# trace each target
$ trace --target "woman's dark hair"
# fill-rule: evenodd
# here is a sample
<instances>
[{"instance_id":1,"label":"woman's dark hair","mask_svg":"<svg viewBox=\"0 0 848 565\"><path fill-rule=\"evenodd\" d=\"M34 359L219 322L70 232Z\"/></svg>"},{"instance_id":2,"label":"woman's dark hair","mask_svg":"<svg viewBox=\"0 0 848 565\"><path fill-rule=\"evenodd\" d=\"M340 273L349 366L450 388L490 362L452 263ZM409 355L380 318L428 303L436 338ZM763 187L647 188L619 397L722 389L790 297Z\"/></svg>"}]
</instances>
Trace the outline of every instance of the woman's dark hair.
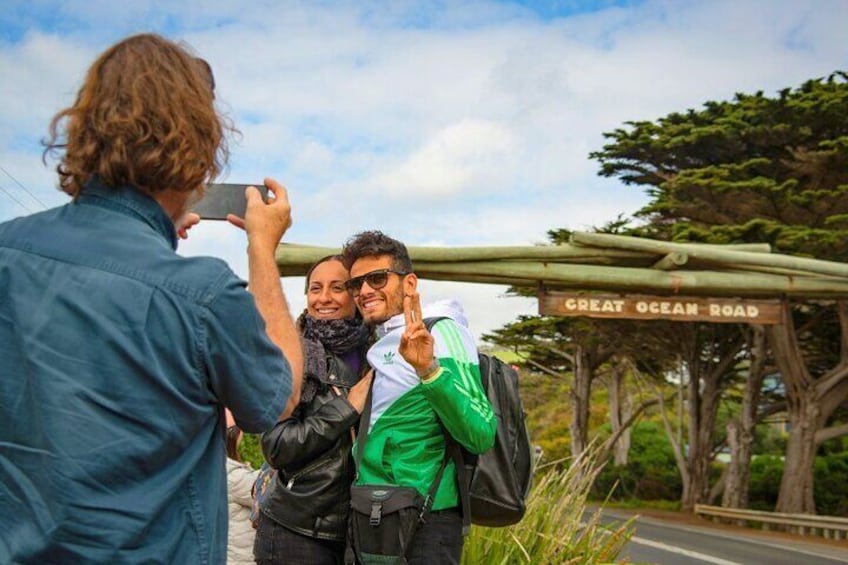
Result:
<instances>
[{"instance_id":1,"label":"woman's dark hair","mask_svg":"<svg viewBox=\"0 0 848 565\"><path fill-rule=\"evenodd\" d=\"M406 273L413 272L412 263L405 245L401 242L390 237L379 231L373 230L358 233L347 241L342 251L344 265L349 270L356 260L365 257L390 256L392 260L392 269Z\"/></svg>"},{"instance_id":2,"label":"woman's dark hair","mask_svg":"<svg viewBox=\"0 0 848 565\"><path fill-rule=\"evenodd\" d=\"M232 425L227 428L226 433L226 453L229 458L239 462L244 462L238 453L238 448L239 438L242 432L238 426Z\"/></svg>"},{"instance_id":3,"label":"woman's dark hair","mask_svg":"<svg viewBox=\"0 0 848 565\"><path fill-rule=\"evenodd\" d=\"M310 267L305 276L305 283L304 293L308 294L309 285L312 273L320 264L331 261L336 261L340 262L343 266L345 265L343 256L339 254L334 254L323 257L317 261ZM349 270L347 266L344 267Z\"/></svg>"}]
</instances>

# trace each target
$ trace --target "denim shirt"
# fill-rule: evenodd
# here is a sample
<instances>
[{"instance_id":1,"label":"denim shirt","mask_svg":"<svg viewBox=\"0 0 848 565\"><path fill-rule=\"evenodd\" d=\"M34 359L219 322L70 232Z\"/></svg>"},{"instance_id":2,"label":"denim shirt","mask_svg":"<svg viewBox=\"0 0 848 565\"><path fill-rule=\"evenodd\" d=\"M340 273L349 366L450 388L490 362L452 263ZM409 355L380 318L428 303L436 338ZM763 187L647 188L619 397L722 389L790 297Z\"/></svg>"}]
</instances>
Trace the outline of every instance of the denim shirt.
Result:
<instances>
[{"instance_id":1,"label":"denim shirt","mask_svg":"<svg viewBox=\"0 0 848 565\"><path fill-rule=\"evenodd\" d=\"M93 180L74 203L0 224L0 547L0 563L224 563L226 558L227 514L223 406L228 406L244 431L257 433L273 427L291 392L291 369L279 349L268 339L262 319L246 286L221 260L205 257L186 258L175 254L176 238L173 223L154 199L131 187L108 188Z\"/></svg>"}]
</instances>

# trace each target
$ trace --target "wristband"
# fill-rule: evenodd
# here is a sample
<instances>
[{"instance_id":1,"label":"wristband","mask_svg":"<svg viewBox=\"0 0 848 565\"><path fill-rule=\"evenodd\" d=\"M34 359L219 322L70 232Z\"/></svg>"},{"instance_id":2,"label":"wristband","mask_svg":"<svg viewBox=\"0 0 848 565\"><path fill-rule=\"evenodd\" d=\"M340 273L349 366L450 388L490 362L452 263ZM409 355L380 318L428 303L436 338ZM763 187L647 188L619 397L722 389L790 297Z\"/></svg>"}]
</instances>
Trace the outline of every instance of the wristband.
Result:
<instances>
[{"instance_id":1,"label":"wristband","mask_svg":"<svg viewBox=\"0 0 848 565\"><path fill-rule=\"evenodd\" d=\"M439 359L434 356L429 366L425 369L420 371L416 368L416 374L420 379L424 380L433 375L440 367Z\"/></svg>"}]
</instances>

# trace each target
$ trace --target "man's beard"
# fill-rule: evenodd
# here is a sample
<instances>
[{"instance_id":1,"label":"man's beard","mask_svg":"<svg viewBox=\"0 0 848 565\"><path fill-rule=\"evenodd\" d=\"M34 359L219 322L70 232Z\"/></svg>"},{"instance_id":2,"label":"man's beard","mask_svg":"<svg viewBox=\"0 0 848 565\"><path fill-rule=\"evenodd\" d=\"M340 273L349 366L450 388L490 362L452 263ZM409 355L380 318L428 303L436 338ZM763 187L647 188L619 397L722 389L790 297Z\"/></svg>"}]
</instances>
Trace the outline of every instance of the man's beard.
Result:
<instances>
[{"instance_id":1,"label":"man's beard","mask_svg":"<svg viewBox=\"0 0 848 565\"><path fill-rule=\"evenodd\" d=\"M403 313L403 299L404 295L402 286L399 286L394 296L384 293L385 298L386 312L378 317L367 317L363 312L363 316L367 324L374 326L382 324L397 315Z\"/></svg>"}]
</instances>

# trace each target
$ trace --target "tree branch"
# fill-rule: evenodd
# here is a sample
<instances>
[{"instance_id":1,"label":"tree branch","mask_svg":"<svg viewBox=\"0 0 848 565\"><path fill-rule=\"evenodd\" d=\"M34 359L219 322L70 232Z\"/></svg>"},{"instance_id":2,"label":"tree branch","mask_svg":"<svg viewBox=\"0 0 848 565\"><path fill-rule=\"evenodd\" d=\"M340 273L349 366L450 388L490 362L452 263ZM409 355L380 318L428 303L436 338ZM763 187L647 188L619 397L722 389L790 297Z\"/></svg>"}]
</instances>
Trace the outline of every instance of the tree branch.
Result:
<instances>
[{"instance_id":1,"label":"tree branch","mask_svg":"<svg viewBox=\"0 0 848 565\"><path fill-rule=\"evenodd\" d=\"M844 361L826 373L816 384L816 392L817 398L821 399L827 396L837 385L848 377L848 362Z\"/></svg>"},{"instance_id":2,"label":"tree branch","mask_svg":"<svg viewBox=\"0 0 848 565\"><path fill-rule=\"evenodd\" d=\"M729 368L735 364L735 359L746 343L744 335L740 335L735 341L731 349L725 353L725 354L714 367L710 375L710 379L714 382L718 382L721 377L728 372Z\"/></svg>"},{"instance_id":3,"label":"tree branch","mask_svg":"<svg viewBox=\"0 0 848 565\"><path fill-rule=\"evenodd\" d=\"M649 400L643 401L640 405L620 427L604 442L599 451L599 459L605 459L612 447L626 430L634 424L644 411L648 408L662 402L657 397ZM667 398L663 400L667 402L674 399L674 392Z\"/></svg>"},{"instance_id":4,"label":"tree branch","mask_svg":"<svg viewBox=\"0 0 848 565\"><path fill-rule=\"evenodd\" d=\"M817 447L822 443L831 439L845 435L848 435L848 423L821 429L815 433L815 443Z\"/></svg>"},{"instance_id":5,"label":"tree branch","mask_svg":"<svg viewBox=\"0 0 848 565\"><path fill-rule=\"evenodd\" d=\"M560 378L564 376L563 375L531 359L524 359L523 362L533 366L543 372L551 376Z\"/></svg>"},{"instance_id":6,"label":"tree branch","mask_svg":"<svg viewBox=\"0 0 848 565\"><path fill-rule=\"evenodd\" d=\"M848 399L848 375L841 379L832 385L827 395L817 395L821 415L824 417L824 421L844 402Z\"/></svg>"},{"instance_id":7,"label":"tree branch","mask_svg":"<svg viewBox=\"0 0 848 565\"><path fill-rule=\"evenodd\" d=\"M552 353L565 359L574 365L575 362L574 357L570 354L566 352L554 347L550 345L543 345L540 346Z\"/></svg>"},{"instance_id":8,"label":"tree branch","mask_svg":"<svg viewBox=\"0 0 848 565\"><path fill-rule=\"evenodd\" d=\"M779 401L771 404L767 406L756 415L755 423L758 424L762 422L767 417L787 410L787 405L785 401Z\"/></svg>"}]
</instances>

